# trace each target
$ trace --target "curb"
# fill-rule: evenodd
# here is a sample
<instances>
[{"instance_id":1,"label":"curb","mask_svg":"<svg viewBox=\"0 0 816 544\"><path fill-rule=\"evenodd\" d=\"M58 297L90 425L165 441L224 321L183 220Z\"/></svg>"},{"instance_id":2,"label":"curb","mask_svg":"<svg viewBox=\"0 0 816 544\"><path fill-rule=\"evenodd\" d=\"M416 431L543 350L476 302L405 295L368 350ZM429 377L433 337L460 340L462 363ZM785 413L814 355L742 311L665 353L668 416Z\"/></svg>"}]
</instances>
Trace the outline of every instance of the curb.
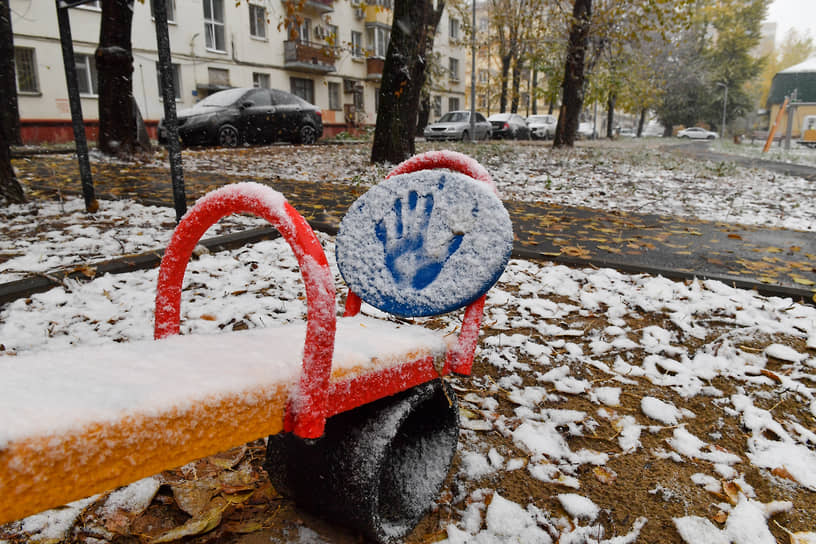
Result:
<instances>
[{"instance_id":1,"label":"curb","mask_svg":"<svg viewBox=\"0 0 816 544\"><path fill-rule=\"evenodd\" d=\"M601 259L581 259L564 256L554 256L527 249L515 243L511 256L515 258L552 262L569 266L610 268L626 273L634 274L643 273L675 280L715 280L737 288L756 291L759 295L794 299L804 304L816 305L816 296L811 290L794 287L761 283L737 277L695 273L650 266L636 266L623 262ZM138 254L130 255L93 264L69 266L53 272L38 274L0 285L0 305L63 285L65 279L91 279L96 276L129 272L154 268L160 265L164 250L156 250ZM264 240L270 240L281 236L273 226L256 228L202 240L198 242L212 252L217 252ZM331 235L337 235L338 225L320 221L309 221L310 226L316 231ZM88 274L89 267L93 271L93 275Z\"/></svg>"}]
</instances>

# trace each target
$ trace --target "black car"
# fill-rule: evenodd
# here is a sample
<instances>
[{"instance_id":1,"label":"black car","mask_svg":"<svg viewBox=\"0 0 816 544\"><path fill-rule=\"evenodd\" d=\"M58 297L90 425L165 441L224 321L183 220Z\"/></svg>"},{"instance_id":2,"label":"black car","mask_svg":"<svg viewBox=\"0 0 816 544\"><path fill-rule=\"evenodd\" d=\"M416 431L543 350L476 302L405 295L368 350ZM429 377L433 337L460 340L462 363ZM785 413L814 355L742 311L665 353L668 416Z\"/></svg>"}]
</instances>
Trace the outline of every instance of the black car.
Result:
<instances>
[{"instance_id":1,"label":"black car","mask_svg":"<svg viewBox=\"0 0 816 544\"><path fill-rule=\"evenodd\" d=\"M233 147L246 143L271 143L277 141L287 141L304 144L312 144L323 135L323 127L320 109L297 96L281 90L260 88L236 88L217 92L205 98L189 109L178 111L178 132L182 143L187 146L198 145L216 145ZM161 120L158 129L159 143L166 143L168 133Z\"/></svg>"},{"instance_id":2,"label":"black car","mask_svg":"<svg viewBox=\"0 0 816 544\"><path fill-rule=\"evenodd\" d=\"M511 113L500 113L492 115L486 119L492 124L492 137L495 139L529 139L530 135L530 130L525 120L520 115Z\"/></svg>"}]
</instances>

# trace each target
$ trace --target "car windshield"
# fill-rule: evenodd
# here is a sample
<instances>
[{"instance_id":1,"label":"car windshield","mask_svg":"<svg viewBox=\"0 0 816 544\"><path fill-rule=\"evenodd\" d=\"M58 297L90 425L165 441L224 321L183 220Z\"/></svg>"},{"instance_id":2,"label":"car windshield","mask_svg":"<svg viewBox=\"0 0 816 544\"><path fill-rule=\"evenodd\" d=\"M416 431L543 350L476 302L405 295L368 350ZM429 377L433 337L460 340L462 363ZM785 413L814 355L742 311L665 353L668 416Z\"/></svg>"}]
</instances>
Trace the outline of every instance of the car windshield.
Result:
<instances>
[{"instance_id":1,"label":"car windshield","mask_svg":"<svg viewBox=\"0 0 816 544\"><path fill-rule=\"evenodd\" d=\"M463 122L469 120L469 112L448 112L440 118L438 122L442 123L451 122Z\"/></svg>"},{"instance_id":2,"label":"car windshield","mask_svg":"<svg viewBox=\"0 0 816 544\"><path fill-rule=\"evenodd\" d=\"M193 106L196 109L202 108L225 107L231 105L240 99L243 95L247 93L247 89L241 88L236 88L217 92L205 98Z\"/></svg>"}]
</instances>

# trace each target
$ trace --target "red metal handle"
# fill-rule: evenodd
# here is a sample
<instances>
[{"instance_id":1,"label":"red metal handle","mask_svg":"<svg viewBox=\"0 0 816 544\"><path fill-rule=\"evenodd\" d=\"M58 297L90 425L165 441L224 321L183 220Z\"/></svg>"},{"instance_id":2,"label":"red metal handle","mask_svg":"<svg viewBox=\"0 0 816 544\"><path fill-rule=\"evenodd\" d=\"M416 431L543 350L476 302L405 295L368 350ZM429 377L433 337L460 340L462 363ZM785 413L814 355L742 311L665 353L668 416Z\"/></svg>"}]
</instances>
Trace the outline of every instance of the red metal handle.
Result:
<instances>
[{"instance_id":1,"label":"red metal handle","mask_svg":"<svg viewBox=\"0 0 816 544\"><path fill-rule=\"evenodd\" d=\"M250 213L265 219L278 229L295 254L303 277L308 302L306 335L303 360L303 370L298 390L290 400L287 417L292 428L285 429L305 438L315 438L322 435L327 411L326 407L336 324L336 313L334 280L321 245L307 222L285 199L281 194L269 187L255 183L240 183L221 188L202 197L184 217L176 228L162 260L158 281L156 300L154 338L159 339L179 333L180 305L183 276L194 248L207 229L223 217L232 213Z\"/></svg>"}]
</instances>

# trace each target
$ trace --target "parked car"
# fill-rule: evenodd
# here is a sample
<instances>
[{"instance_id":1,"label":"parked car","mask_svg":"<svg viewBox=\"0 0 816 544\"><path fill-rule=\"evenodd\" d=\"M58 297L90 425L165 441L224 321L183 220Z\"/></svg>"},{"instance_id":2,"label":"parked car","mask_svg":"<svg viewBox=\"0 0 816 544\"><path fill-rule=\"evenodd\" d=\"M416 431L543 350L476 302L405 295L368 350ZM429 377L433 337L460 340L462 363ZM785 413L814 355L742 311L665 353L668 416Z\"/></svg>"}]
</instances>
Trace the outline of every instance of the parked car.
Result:
<instances>
[{"instance_id":1,"label":"parked car","mask_svg":"<svg viewBox=\"0 0 816 544\"><path fill-rule=\"evenodd\" d=\"M680 138L695 139L703 139L712 140L718 137L717 133L710 131L700 127L691 127L679 131L676 136Z\"/></svg>"},{"instance_id":2,"label":"parked car","mask_svg":"<svg viewBox=\"0 0 816 544\"><path fill-rule=\"evenodd\" d=\"M443 115L437 122L427 125L424 131L424 137L428 140L469 140L471 127L470 124L470 111L450 111ZM480 112L475 112L475 138L478 140L485 140L491 138L491 125Z\"/></svg>"},{"instance_id":3,"label":"parked car","mask_svg":"<svg viewBox=\"0 0 816 544\"><path fill-rule=\"evenodd\" d=\"M530 135L532 139L550 139L554 137L557 124L557 116L546 114L544 115L534 115L527 117L527 124L530 131Z\"/></svg>"},{"instance_id":4,"label":"parked car","mask_svg":"<svg viewBox=\"0 0 816 544\"><path fill-rule=\"evenodd\" d=\"M627 137L632 138L637 137L637 135L635 131L631 128L623 128L619 129L618 134L621 137Z\"/></svg>"},{"instance_id":5,"label":"parked car","mask_svg":"<svg viewBox=\"0 0 816 544\"><path fill-rule=\"evenodd\" d=\"M581 139L585 138L594 139L597 135L595 134L594 127L592 122L587 121L585 122L580 122L577 131L577 138Z\"/></svg>"},{"instance_id":6,"label":"parked car","mask_svg":"<svg viewBox=\"0 0 816 544\"><path fill-rule=\"evenodd\" d=\"M664 133L664 129L663 125L650 123L644 129L642 135L645 137L662 137Z\"/></svg>"},{"instance_id":7,"label":"parked car","mask_svg":"<svg viewBox=\"0 0 816 544\"><path fill-rule=\"evenodd\" d=\"M495 139L529 139L530 135L530 131L524 119L520 115L511 113L501 113L492 115L487 119L490 123L492 127L492 137Z\"/></svg>"},{"instance_id":8,"label":"parked car","mask_svg":"<svg viewBox=\"0 0 816 544\"><path fill-rule=\"evenodd\" d=\"M312 144L323 135L322 111L316 106L290 93L281 90L260 88L234 88L211 94L190 108L178 112L178 132L183 145L216 145L233 147L246 143L269 143L277 141L287 141L305 144ZM159 143L166 143L168 135L162 119L158 128Z\"/></svg>"}]
</instances>

